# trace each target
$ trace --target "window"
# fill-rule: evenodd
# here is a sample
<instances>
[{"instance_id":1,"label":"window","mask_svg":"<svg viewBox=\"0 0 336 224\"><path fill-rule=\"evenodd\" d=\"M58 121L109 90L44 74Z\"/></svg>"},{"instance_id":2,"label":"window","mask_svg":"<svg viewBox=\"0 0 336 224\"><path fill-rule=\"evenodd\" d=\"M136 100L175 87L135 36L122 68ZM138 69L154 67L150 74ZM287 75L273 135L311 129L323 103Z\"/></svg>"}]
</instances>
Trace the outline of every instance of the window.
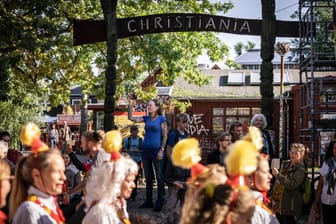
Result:
<instances>
[{"instance_id":1,"label":"window","mask_svg":"<svg viewBox=\"0 0 336 224\"><path fill-rule=\"evenodd\" d=\"M72 105L80 105L81 104L81 100L79 99L72 99Z\"/></svg>"},{"instance_id":2,"label":"window","mask_svg":"<svg viewBox=\"0 0 336 224\"><path fill-rule=\"evenodd\" d=\"M274 72L273 81L274 84L280 84L281 82L281 73L279 72ZM284 85L285 83L289 83L289 81L288 72L284 72L284 77L283 81Z\"/></svg>"},{"instance_id":3,"label":"window","mask_svg":"<svg viewBox=\"0 0 336 224\"><path fill-rule=\"evenodd\" d=\"M215 115L212 119L212 126L213 134L217 134L224 131L224 117L215 117Z\"/></svg>"},{"instance_id":4,"label":"window","mask_svg":"<svg viewBox=\"0 0 336 224\"><path fill-rule=\"evenodd\" d=\"M242 107L236 108L213 108L212 116L212 130L213 134L217 134L224 131L229 132L230 125L235 121L240 121L243 125L244 131L247 131L250 121L253 115L257 113L260 113L261 109L259 108Z\"/></svg>"},{"instance_id":5,"label":"window","mask_svg":"<svg viewBox=\"0 0 336 224\"><path fill-rule=\"evenodd\" d=\"M245 81L245 76L244 72L230 72L229 75L228 80L228 84L235 85L243 85Z\"/></svg>"},{"instance_id":6,"label":"window","mask_svg":"<svg viewBox=\"0 0 336 224\"><path fill-rule=\"evenodd\" d=\"M256 84L260 84L260 72L251 72L250 77L250 84L252 85Z\"/></svg>"}]
</instances>

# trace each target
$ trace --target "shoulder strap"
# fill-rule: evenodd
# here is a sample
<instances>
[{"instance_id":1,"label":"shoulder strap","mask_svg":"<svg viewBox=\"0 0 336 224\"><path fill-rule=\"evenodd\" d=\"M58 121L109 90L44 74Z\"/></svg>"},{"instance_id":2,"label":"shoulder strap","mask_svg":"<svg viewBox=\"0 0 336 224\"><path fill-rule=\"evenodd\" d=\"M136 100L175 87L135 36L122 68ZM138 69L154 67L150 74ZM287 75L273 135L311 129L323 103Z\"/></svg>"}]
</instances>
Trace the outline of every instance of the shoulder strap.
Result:
<instances>
[{"instance_id":1,"label":"shoulder strap","mask_svg":"<svg viewBox=\"0 0 336 224\"><path fill-rule=\"evenodd\" d=\"M143 138L139 137L139 141L138 144L139 142L138 149L141 149L142 143L142 139Z\"/></svg>"},{"instance_id":2,"label":"shoulder strap","mask_svg":"<svg viewBox=\"0 0 336 224\"><path fill-rule=\"evenodd\" d=\"M179 132L177 129L174 129L175 135L176 133L175 140L175 144L178 142L180 133Z\"/></svg>"},{"instance_id":3,"label":"shoulder strap","mask_svg":"<svg viewBox=\"0 0 336 224\"><path fill-rule=\"evenodd\" d=\"M131 136L128 137L127 147L128 151L130 149L131 141Z\"/></svg>"}]
</instances>

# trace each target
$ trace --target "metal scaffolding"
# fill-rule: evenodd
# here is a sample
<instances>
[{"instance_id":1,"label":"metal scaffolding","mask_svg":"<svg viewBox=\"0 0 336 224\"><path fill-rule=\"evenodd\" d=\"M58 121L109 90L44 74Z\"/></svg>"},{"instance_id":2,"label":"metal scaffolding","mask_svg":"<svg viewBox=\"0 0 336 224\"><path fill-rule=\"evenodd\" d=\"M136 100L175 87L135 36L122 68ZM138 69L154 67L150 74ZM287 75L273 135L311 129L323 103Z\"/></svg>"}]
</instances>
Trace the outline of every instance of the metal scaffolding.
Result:
<instances>
[{"instance_id":1,"label":"metal scaffolding","mask_svg":"<svg viewBox=\"0 0 336 224\"><path fill-rule=\"evenodd\" d=\"M321 132L336 132L336 74L332 72L336 71L335 48L335 23L334 19L335 7L335 0L299 0L300 37L299 39L300 49L299 58L300 80L300 112L299 116L300 138L303 143L310 145L310 149L312 154L312 163L313 167L312 178L314 178L314 166L320 165L319 159L321 144ZM315 74L324 72L326 76Z\"/></svg>"}]
</instances>

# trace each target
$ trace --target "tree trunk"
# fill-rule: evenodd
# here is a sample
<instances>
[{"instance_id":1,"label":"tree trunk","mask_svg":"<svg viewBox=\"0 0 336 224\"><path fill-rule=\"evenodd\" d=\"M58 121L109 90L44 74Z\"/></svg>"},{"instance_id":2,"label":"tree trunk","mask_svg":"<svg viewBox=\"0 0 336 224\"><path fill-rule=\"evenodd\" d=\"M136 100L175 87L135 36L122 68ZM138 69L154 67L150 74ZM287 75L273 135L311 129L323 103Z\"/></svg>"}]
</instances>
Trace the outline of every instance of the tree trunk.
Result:
<instances>
[{"instance_id":1,"label":"tree trunk","mask_svg":"<svg viewBox=\"0 0 336 224\"><path fill-rule=\"evenodd\" d=\"M82 92L82 96L81 111L81 115L80 132L80 136L82 136L83 132L85 132L87 129L87 116L88 112L87 108L88 104L88 95Z\"/></svg>"},{"instance_id":2,"label":"tree trunk","mask_svg":"<svg viewBox=\"0 0 336 224\"><path fill-rule=\"evenodd\" d=\"M262 97L261 101L262 107L262 113L266 116L268 124L268 129L273 129L273 110L274 104L273 81L273 66L272 61L274 57L274 46L275 42L276 20L274 12L275 12L275 0L261 0L262 4L262 20L261 43L261 56L262 60L261 69L261 77L260 92Z\"/></svg>"},{"instance_id":3,"label":"tree trunk","mask_svg":"<svg viewBox=\"0 0 336 224\"><path fill-rule=\"evenodd\" d=\"M117 0L101 0L101 4L104 15L105 22L106 26L107 40L107 67L105 73L106 82L105 91L104 114L104 130L107 131L112 130L114 126L115 99L114 98L116 90L116 79L117 71L116 67L117 55L117 31L116 20Z\"/></svg>"}]
</instances>

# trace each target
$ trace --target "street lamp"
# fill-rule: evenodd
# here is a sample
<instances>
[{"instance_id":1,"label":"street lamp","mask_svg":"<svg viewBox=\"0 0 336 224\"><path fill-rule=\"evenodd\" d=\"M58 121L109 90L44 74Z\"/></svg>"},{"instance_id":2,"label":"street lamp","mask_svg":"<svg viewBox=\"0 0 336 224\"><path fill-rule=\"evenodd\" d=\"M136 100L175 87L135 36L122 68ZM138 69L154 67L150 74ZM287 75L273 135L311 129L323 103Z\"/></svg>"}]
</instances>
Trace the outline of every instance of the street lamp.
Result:
<instances>
[{"instance_id":1,"label":"street lamp","mask_svg":"<svg viewBox=\"0 0 336 224\"><path fill-rule=\"evenodd\" d=\"M275 51L280 55L281 59L281 68L280 89L280 95L284 94L283 93L284 77L284 55L291 50L290 49L289 43L285 42L277 42L275 46Z\"/></svg>"},{"instance_id":2,"label":"street lamp","mask_svg":"<svg viewBox=\"0 0 336 224\"><path fill-rule=\"evenodd\" d=\"M285 125L284 124L285 120L284 115L284 108L283 103L284 99L283 96L284 76L284 56L290 49L289 44L285 42L277 42L275 46L275 50L281 57L281 69L280 88L280 102L279 100L280 106L279 126L279 140L280 146L279 151L280 157L281 159L284 155L284 151L286 148L287 139L284 135L284 129Z\"/></svg>"}]
</instances>

